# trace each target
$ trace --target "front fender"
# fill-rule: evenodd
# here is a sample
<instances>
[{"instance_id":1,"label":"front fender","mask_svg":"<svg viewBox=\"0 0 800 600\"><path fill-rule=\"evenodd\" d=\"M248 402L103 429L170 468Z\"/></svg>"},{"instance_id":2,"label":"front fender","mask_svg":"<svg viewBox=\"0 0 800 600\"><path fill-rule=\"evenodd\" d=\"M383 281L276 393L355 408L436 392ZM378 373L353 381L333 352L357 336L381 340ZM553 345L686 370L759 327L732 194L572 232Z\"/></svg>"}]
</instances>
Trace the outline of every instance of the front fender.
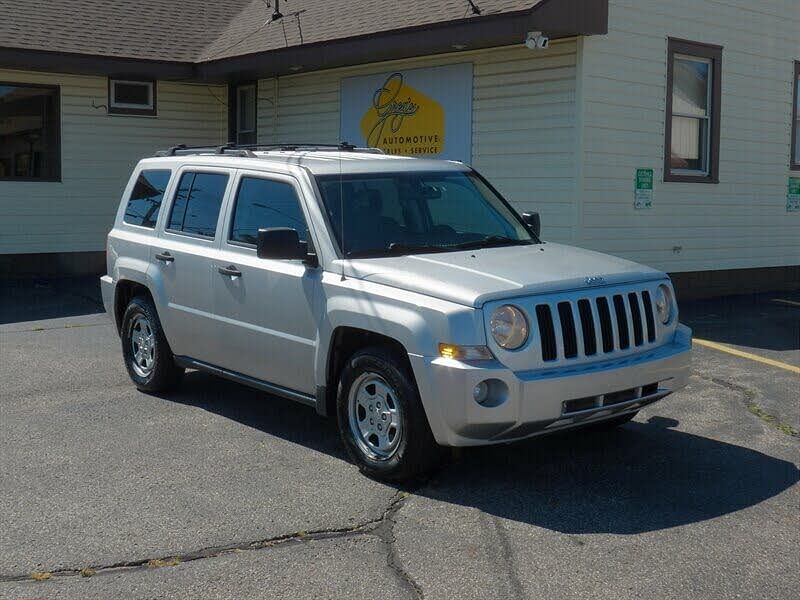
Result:
<instances>
[{"instance_id":1,"label":"front fender","mask_svg":"<svg viewBox=\"0 0 800 600\"><path fill-rule=\"evenodd\" d=\"M357 328L391 338L401 344L409 355L426 413L432 426L439 421L439 409L434 398L427 397L421 390L429 388L427 382L419 380L426 375L413 366L420 363L413 358L438 356L438 345L443 342L464 345L485 345L482 311L469 307L407 291L357 279L343 279L338 275L324 274L322 287L324 307L319 328L319 340L315 362L315 378L318 386L326 386L328 361L332 350L331 343L335 330L340 327Z\"/></svg>"},{"instance_id":2,"label":"front fender","mask_svg":"<svg viewBox=\"0 0 800 600\"><path fill-rule=\"evenodd\" d=\"M322 279L323 316L320 322L318 352L315 369L317 383L324 386L327 361L333 332L339 327L352 327L383 335L399 342L409 354L424 356L437 356L439 343L450 343L464 345L484 345L485 341L482 312L473 308L407 291L357 279L342 279L337 275L326 273Z\"/></svg>"}]
</instances>

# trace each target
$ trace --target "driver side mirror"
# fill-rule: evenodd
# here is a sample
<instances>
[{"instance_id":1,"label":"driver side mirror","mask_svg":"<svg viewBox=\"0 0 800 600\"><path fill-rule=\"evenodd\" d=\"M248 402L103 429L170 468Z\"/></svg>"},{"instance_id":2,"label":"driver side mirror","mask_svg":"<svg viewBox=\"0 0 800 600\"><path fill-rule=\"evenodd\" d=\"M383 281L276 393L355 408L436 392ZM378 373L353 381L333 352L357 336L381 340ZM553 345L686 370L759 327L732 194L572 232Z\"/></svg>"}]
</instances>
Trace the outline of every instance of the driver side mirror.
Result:
<instances>
[{"instance_id":1,"label":"driver side mirror","mask_svg":"<svg viewBox=\"0 0 800 600\"><path fill-rule=\"evenodd\" d=\"M522 218L525 223L534 233L537 238L540 238L541 228L541 221L540 216L538 212L527 212L522 214Z\"/></svg>"},{"instance_id":2,"label":"driver side mirror","mask_svg":"<svg viewBox=\"0 0 800 600\"><path fill-rule=\"evenodd\" d=\"M292 259L298 259L315 266L316 260L316 255L309 252L308 243L299 240L299 235L297 230L289 228L267 228L258 230L256 249L258 258L281 260Z\"/></svg>"}]
</instances>

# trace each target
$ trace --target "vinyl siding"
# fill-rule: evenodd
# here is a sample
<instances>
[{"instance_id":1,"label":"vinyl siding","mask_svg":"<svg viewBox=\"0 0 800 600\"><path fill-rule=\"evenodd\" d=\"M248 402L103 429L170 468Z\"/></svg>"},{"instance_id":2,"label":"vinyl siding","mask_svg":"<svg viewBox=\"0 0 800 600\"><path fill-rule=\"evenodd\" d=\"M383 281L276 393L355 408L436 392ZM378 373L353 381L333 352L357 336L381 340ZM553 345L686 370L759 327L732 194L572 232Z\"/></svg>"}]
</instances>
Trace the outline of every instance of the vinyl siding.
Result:
<instances>
[{"instance_id":1,"label":"vinyl siding","mask_svg":"<svg viewBox=\"0 0 800 600\"><path fill-rule=\"evenodd\" d=\"M551 44L549 50L533 52L521 46L373 64L359 67L288 76L259 82L259 142L266 143L280 141L330 143L340 141L339 83L343 77L383 72L392 69L425 67L468 62L473 63L472 164L496 186L506 198L520 210L537 210L541 213L547 238L554 241L571 241L575 234L577 220L575 199L576 181L576 41L568 40Z\"/></svg>"},{"instance_id":2,"label":"vinyl siding","mask_svg":"<svg viewBox=\"0 0 800 600\"><path fill-rule=\"evenodd\" d=\"M581 207L578 243L583 246L623 256L672 272L795 265L800 263L800 213L786 213L786 199L790 149L793 61L800 58L800 4L795 0L767 0L756 3L748 0L610 0L610 34L580 40L579 112L583 124L579 141L583 161L579 198ZM723 46L722 72L720 184L663 182L663 168L668 36ZM635 168L654 168L654 207L649 210L633 210Z\"/></svg>"},{"instance_id":3,"label":"vinyl siding","mask_svg":"<svg viewBox=\"0 0 800 600\"><path fill-rule=\"evenodd\" d=\"M180 143L191 145L223 143L227 136L226 87L160 82L157 89L158 117L139 117L107 115L104 108L92 108L108 104L106 78L0 70L0 82L37 83L61 86L61 182L20 182L0 181L0 254L97 251L105 249L105 237L112 225L122 191L136 162L158 150Z\"/></svg>"}]
</instances>

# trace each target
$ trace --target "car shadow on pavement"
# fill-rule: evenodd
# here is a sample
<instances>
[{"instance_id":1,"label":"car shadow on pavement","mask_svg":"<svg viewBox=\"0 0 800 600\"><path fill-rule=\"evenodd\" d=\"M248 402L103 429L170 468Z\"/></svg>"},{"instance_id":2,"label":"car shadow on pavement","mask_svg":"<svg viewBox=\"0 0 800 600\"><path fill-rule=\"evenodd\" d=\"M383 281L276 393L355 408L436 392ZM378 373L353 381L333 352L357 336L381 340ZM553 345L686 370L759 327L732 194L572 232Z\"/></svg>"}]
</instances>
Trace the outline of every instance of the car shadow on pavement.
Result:
<instances>
[{"instance_id":1,"label":"car shadow on pavement","mask_svg":"<svg viewBox=\"0 0 800 600\"><path fill-rule=\"evenodd\" d=\"M163 399L202 409L296 444L346 460L346 454L339 441L338 432L334 419L322 419L313 408L205 373L197 371L188 371L177 391L155 395Z\"/></svg>"},{"instance_id":2,"label":"car shadow on pavement","mask_svg":"<svg viewBox=\"0 0 800 600\"><path fill-rule=\"evenodd\" d=\"M530 440L507 446L468 450L459 464L451 465L425 494L437 500L470 506L494 515L569 534L609 533L614 534L633 534L670 528L719 517L757 504L782 492L798 482L798 470L794 464L744 447L675 430L676 420L652 416L647 423L634 421L613 431L572 433Z\"/></svg>"},{"instance_id":3,"label":"car shadow on pavement","mask_svg":"<svg viewBox=\"0 0 800 600\"><path fill-rule=\"evenodd\" d=\"M414 490L415 494L440 501L475 508L492 515L570 534L606 533L629 534L653 531L711 519L752 506L777 495L799 481L795 464L743 447L675 430L676 420L652 416L647 423L633 422L608 433L567 433L500 446L464 449L428 483ZM161 396L167 400L195 406L288 441L347 461L333 419L320 419L313 409L202 373L189 372L179 392Z\"/></svg>"}]
</instances>

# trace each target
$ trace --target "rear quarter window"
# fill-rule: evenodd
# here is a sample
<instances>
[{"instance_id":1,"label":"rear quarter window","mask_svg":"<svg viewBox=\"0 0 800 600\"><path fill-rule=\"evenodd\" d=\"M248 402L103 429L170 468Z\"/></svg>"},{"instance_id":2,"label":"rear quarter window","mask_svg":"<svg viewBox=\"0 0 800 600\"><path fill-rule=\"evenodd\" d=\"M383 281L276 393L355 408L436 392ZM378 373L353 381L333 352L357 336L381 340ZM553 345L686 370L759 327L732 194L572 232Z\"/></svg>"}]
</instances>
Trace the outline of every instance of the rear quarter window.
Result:
<instances>
[{"instance_id":1,"label":"rear quarter window","mask_svg":"<svg viewBox=\"0 0 800 600\"><path fill-rule=\"evenodd\" d=\"M123 219L123 223L154 229L156 224L165 191L171 176L171 170L144 170L139 175L128 200Z\"/></svg>"}]
</instances>

